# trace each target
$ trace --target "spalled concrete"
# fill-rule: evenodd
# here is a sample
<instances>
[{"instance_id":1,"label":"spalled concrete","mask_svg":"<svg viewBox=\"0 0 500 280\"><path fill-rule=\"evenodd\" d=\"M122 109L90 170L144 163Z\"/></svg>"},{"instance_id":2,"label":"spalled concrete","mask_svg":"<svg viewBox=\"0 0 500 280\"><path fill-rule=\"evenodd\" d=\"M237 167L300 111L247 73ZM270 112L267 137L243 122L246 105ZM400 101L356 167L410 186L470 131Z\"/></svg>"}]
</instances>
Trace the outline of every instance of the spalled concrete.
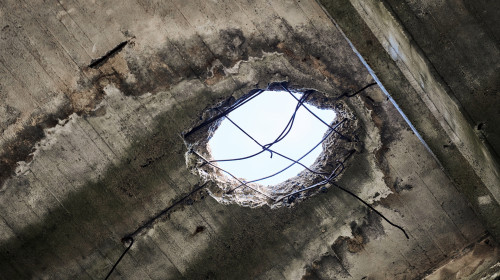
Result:
<instances>
[{"instance_id":1,"label":"spalled concrete","mask_svg":"<svg viewBox=\"0 0 500 280\"><path fill-rule=\"evenodd\" d=\"M372 87L355 97L343 99L352 110L359 124L360 149L354 154L338 184L350 190L407 231L410 239L348 194L332 187L289 208L250 208L219 203L208 195L203 179L189 172L185 160L186 148L182 134L202 122L207 109L272 83L286 81L294 88L316 89L331 99L354 91L374 81L373 77L320 5L313 1L228 1L210 2L170 1L83 2L75 0L46 3L8 1L1 4L0 77L1 156L0 219L0 279L60 278L103 279L125 249L122 239L140 228L133 245L112 274L113 279L412 279L428 275L455 255L463 256L462 249L489 237L491 250L485 251L484 269L493 267L498 249L485 226L456 187L456 181L426 148L385 93L379 87ZM492 202L483 197L479 204L486 208ZM475 172L466 168L457 172Z\"/></svg>"}]
</instances>

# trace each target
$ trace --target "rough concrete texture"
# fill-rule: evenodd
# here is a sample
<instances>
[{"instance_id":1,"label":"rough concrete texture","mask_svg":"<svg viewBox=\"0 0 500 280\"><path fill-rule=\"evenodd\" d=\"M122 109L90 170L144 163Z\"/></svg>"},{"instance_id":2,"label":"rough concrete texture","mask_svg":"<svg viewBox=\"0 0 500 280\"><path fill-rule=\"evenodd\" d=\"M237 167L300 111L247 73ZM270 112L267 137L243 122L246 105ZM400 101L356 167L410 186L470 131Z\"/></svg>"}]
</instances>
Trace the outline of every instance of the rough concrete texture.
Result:
<instances>
[{"instance_id":1,"label":"rough concrete texture","mask_svg":"<svg viewBox=\"0 0 500 280\"><path fill-rule=\"evenodd\" d=\"M497 153L490 147L489 143L476 134L470 117L464 109L469 104L464 100L457 100L453 92L433 65L427 55L416 42L418 34L408 33L404 22L400 21L399 16L386 1L326 1L321 1L363 58L366 64L381 81L394 103L405 116L407 120L431 150L461 192L466 196L476 212L480 215L490 231L498 239L500 235L500 207L498 203L499 188L498 175L499 174ZM460 59L456 62L465 66L447 63L441 67L463 67L477 62ZM489 107L496 108L498 103L497 96L484 97ZM432 39L435 45L439 45L440 38L430 36L421 38L427 40ZM489 69L498 67L498 63L492 58L492 63L485 67ZM450 56L443 48L434 47L435 50L441 50L440 56ZM458 28L462 25L457 23L456 32L468 32L467 28ZM482 42L471 40L467 44L476 44L481 47ZM495 81L495 72L490 75L487 80ZM494 202L487 204L479 203L484 199ZM468 101L483 103L482 98ZM477 18L468 18L472 23L476 22ZM484 33L484 26L481 27L477 32ZM461 83L468 83L457 76ZM498 119L493 115L488 115L493 119ZM486 87L487 82L480 85ZM450 20L457 20L451 16Z\"/></svg>"},{"instance_id":2,"label":"rough concrete texture","mask_svg":"<svg viewBox=\"0 0 500 280\"><path fill-rule=\"evenodd\" d=\"M493 124L500 119L498 109L493 105L500 103L500 99L494 93L499 84L500 62L500 51L493 41L481 39L486 35L477 33L478 28L472 28L475 22L460 24L460 29L447 32L461 35L469 40L456 40L459 47L455 47L449 39L444 39L454 52L446 51L448 55L441 55L443 48L442 43L431 40L436 37L433 33L428 34L427 29L436 30L431 21L424 21L414 30L410 29L407 34L405 27L411 24L403 19L401 24L397 19L398 14L391 13L390 6L385 6L383 1L352 1L353 5L407 78L436 117L455 145L461 152L487 187L495 199L500 203L500 178L496 152L488 149L488 143L482 143L475 130L475 124L467 121L471 111L473 113L471 122L479 122L478 118L491 120ZM447 25L455 25L454 21L461 22L468 14L458 14L462 9L464 13L468 11L454 3L442 2L432 12L443 14L438 18L444 18L444 14L453 16L452 20L447 19ZM425 32L427 41L433 41L425 52L420 49L421 42L418 41L420 33L415 33L411 31ZM480 42L481 49L473 52L469 50L476 46L476 42ZM490 130L495 142L495 135L500 135L500 131ZM469 111L461 112L466 109L460 102L471 105L467 107ZM485 95L480 97L471 97L476 89L476 94ZM455 87L444 79L449 78L454 83ZM446 28L445 24L434 23L442 28ZM434 64L443 66L435 70ZM398 2L398 7L405 6L402 2ZM416 13L410 13L409 17L414 18ZM419 6L430 6L424 2ZM460 68L467 68L467 74ZM459 60L454 65L450 62ZM480 129L485 129L482 124Z\"/></svg>"},{"instance_id":3,"label":"rough concrete texture","mask_svg":"<svg viewBox=\"0 0 500 280\"><path fill-rule=\"evenodd\" d=\"M447 263L442 266L434 272L426 277L427 280L452 279L479 279L484 280L497 279L500 274L500 263L498 260L500 252L498 252L498 247L491 246L491 241L488 237L480 242L463 249L460 253L455 256Z\"/></svg>"},{"instance_id":4,"label":"rough concrete texture","mask_svg":"<svg viewBox=\"0 0 500 280\"><path fill-rule=\"evenodd\" d=\"M332 99L373 82L373 78L328 16L314 1L156 1L124 1L88 2L73 0L44 3L11 1L0 2L0 90L2 135L0 139L0 279L103 279L125 249L121 240L166 209L170 210L135 237L133 245L112 274L112 279L412 279L429 274L455 256L464 256L463 249L490 237L485 227L449 178L380 88L374 87L353 98L345 99L359 120L361 149L353 157L338 183L352 191L407 231L410 239L347 194L334 188L305 200L290 208L248 208L233 204L222 205L206 194L202 179L190 173L185 162L186 147L181 135L201 122L206 109L273 82L287 81L295 88L317 89ZM491 250L485 250L481 269L494 267L498 254L495 241L491 240ZM495 201L484 198L481 203L488 207ZM180 198L201 187L186 199Z\"/></svg>"},{"instance_id":5,"label":"rough concrete texture","mask_svg":"<svg viewBox=\"0 0 500 280\"><path fill-rule=\"evenodd\" d=\"M219 116L231 109L236 100L232 98L213 108L207 109L203 114L202 123L183 135L187 146L186 161L188 169L202 178L207 184L206 188L211 196L221 203L225 204L236 203L243 206L256 207L266 205L272 208L276 207L291 206L321 191L325 191L326 186L319 184L329 176L337 179L341 177L348 161L356 151L360 152L362 148L359 138L359 119L349 106L344 100L348 97L326 95L317 91L309 91L305 100L307 104L335 111L336 119L329 125L335 130L327 130L320 144L323 151L310 166L305 166L301 172L277 184L270 186L235 176L236 174L227 173L221 168L207 161L214 160L208 142L220 124L222 120ZM302 88L295 89L284 83L272 83L266 89L286 90L305 93L306 89ZM258 68L261 63L248 62L249 68ZM238 101L249 100L253 95L247 94ZM289 157L291 155L278 154L273 152L275 156ZM282 136L280 131L275 137ZM268 176L274 173L269 170ZM377 85L373 83L367 87ZM276 151L271 146L271 151ZM235 110L243 110L241 107Z\"/></svg>"}]
</instances>

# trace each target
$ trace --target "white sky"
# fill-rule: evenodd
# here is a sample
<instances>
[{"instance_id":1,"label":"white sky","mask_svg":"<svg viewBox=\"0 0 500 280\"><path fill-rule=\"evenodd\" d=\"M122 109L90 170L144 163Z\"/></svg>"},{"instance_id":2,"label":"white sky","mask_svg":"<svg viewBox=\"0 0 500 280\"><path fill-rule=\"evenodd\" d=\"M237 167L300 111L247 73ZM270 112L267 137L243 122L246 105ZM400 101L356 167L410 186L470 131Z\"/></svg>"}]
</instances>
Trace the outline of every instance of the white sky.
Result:
<instances>
[{"instance_id":1,"label":"white sky","mask_svg":"<svg viewBox=\"0 0 500 280\"><path fill-rule=\"evenodd\" d=\"M229 117L262 145L268 144L276 139L284 129L295 109L297 102L287 91L264 91L258 96L229 114ZM296 160L313 148L323 137L328 127L313 116L302 106L298 111L291 131L282 141L272 146L271 149ZM243 157L263 150L228 120L224 119L209 142L212 152L213 159L226 159ZM255 157L239 161L217 162L218 166L238 177L248 181L267 176L279 171L293 162L274 154L270 159L270 153L266 151ZM272 185L280 183L304 170L302 166L296 164L282 173L258 183L265 185ZM305 105L329 125L335 119L335 113L331 110L322 110L310 105ZM309 167L322 151L321 145L300 162ZM293 94L299 99L302 94Z\"/></svg>"}]
</instances>

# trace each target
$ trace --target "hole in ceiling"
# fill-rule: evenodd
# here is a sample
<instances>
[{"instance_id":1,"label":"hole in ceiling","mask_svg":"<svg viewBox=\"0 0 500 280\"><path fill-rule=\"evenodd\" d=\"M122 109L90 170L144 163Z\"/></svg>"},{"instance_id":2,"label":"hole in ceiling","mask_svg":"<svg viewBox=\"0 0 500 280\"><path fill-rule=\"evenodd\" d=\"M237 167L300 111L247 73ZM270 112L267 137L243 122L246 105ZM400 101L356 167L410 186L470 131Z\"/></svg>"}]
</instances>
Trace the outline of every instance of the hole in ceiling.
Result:
<instances>
[{"instance_id":1,"label":"hole in ceiling","mask_svg":"<svg viewBox=\"0 0 500 280\"><path fill-rule=\"evenodd\" d=\"M357 139L358 121L345 102L336 98L328 98L326 94L311 90L290 89L280 83L269 85L268 90L255 90L238 98L231 97L224 101L211 107L201 114L201 123L183 136L189 151L186 155L188 168L210 184L208 189L211 196L223 204L236 203L243 206L256 207L264 205L275 207L292 205L320 191L325 192L328 185L324 183L326 178L335 178L345 167L344 162L361 146Z\"/></svg>"},{"instance_id":2,"label":"hole in ceiling","mask_svg":"<svg viewBox=\"0 0 500 280\"><path fill-rule=\"evenodd\" d=\"M262 146L269 147L276 152L296 160L307 154L299 161L307 167L311 166L322 151L322 145L316 146L327 132L328 126L323 123L331 124L335 117L335 112L330 109L320 109L312 105L304 104L297 109L298 101L303 95L297 92L290 94L286 91L263 91L254 99L228 114L217 129L209 142L212 157L217 160L241 158L256 154L256 156L242 160L228 161L218 161L217 165L243 181L252 181L265 178L259 181L260 184L269 186L278 184L302 172L305 168L297 163L286 169L292 162L288 159L271 152L258 153L262 150ZM289 124L291 116L295 113L293 123ZM286 134L282 133L286 128L290 128ZM319 117L323 122L319 121L312 113ZM281 141L275 143L273 142L281 137ZM229 179L229 175L223 174Z\"/></svg>"}]
</instances>

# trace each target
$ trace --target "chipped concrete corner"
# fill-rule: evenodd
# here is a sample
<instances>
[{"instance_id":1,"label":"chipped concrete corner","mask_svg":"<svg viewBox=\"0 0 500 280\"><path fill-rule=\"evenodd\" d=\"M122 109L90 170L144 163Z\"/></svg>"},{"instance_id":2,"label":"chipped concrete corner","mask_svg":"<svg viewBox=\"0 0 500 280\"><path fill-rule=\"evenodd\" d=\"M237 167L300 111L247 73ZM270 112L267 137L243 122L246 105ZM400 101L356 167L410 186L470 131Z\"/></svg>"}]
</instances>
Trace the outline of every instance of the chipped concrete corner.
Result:
<instances>
[{"instance_id":1,"label":"chipped concrete corner","mask_svg":"<svg viewBox=\"0 0 500 280\"><path fill-rule=\"evenodd\" d=\"M488 224L484 223L457 188L455 178L445 171L422 143L383 90L376 86L341 102L355 121L356 145L342 148L356 150L337 183L351 191L409 233L410 239L351 196L334 187L295 203L290 207L247 207L219 202L208 194L215 194L213 185L191 171L184 134L208 118L212 109L251 92L283 81L296 90L313 89L324 95L314 102L324 103L374 82L374 78L327 13L316 1L262 1L211 2L175 1L169 4L154 1L29 3L10 1L1 5L0 78L0 261L0 279L64 278L103 279L128 245L121 242L134 235L134 243L111 275L116 279L412 279L426 277L437 279L443 275L478 279L498 273L499 249ZM497 201L484 193L474 199L477 205L488 208Z\"/></svg>"}]
</instances>

